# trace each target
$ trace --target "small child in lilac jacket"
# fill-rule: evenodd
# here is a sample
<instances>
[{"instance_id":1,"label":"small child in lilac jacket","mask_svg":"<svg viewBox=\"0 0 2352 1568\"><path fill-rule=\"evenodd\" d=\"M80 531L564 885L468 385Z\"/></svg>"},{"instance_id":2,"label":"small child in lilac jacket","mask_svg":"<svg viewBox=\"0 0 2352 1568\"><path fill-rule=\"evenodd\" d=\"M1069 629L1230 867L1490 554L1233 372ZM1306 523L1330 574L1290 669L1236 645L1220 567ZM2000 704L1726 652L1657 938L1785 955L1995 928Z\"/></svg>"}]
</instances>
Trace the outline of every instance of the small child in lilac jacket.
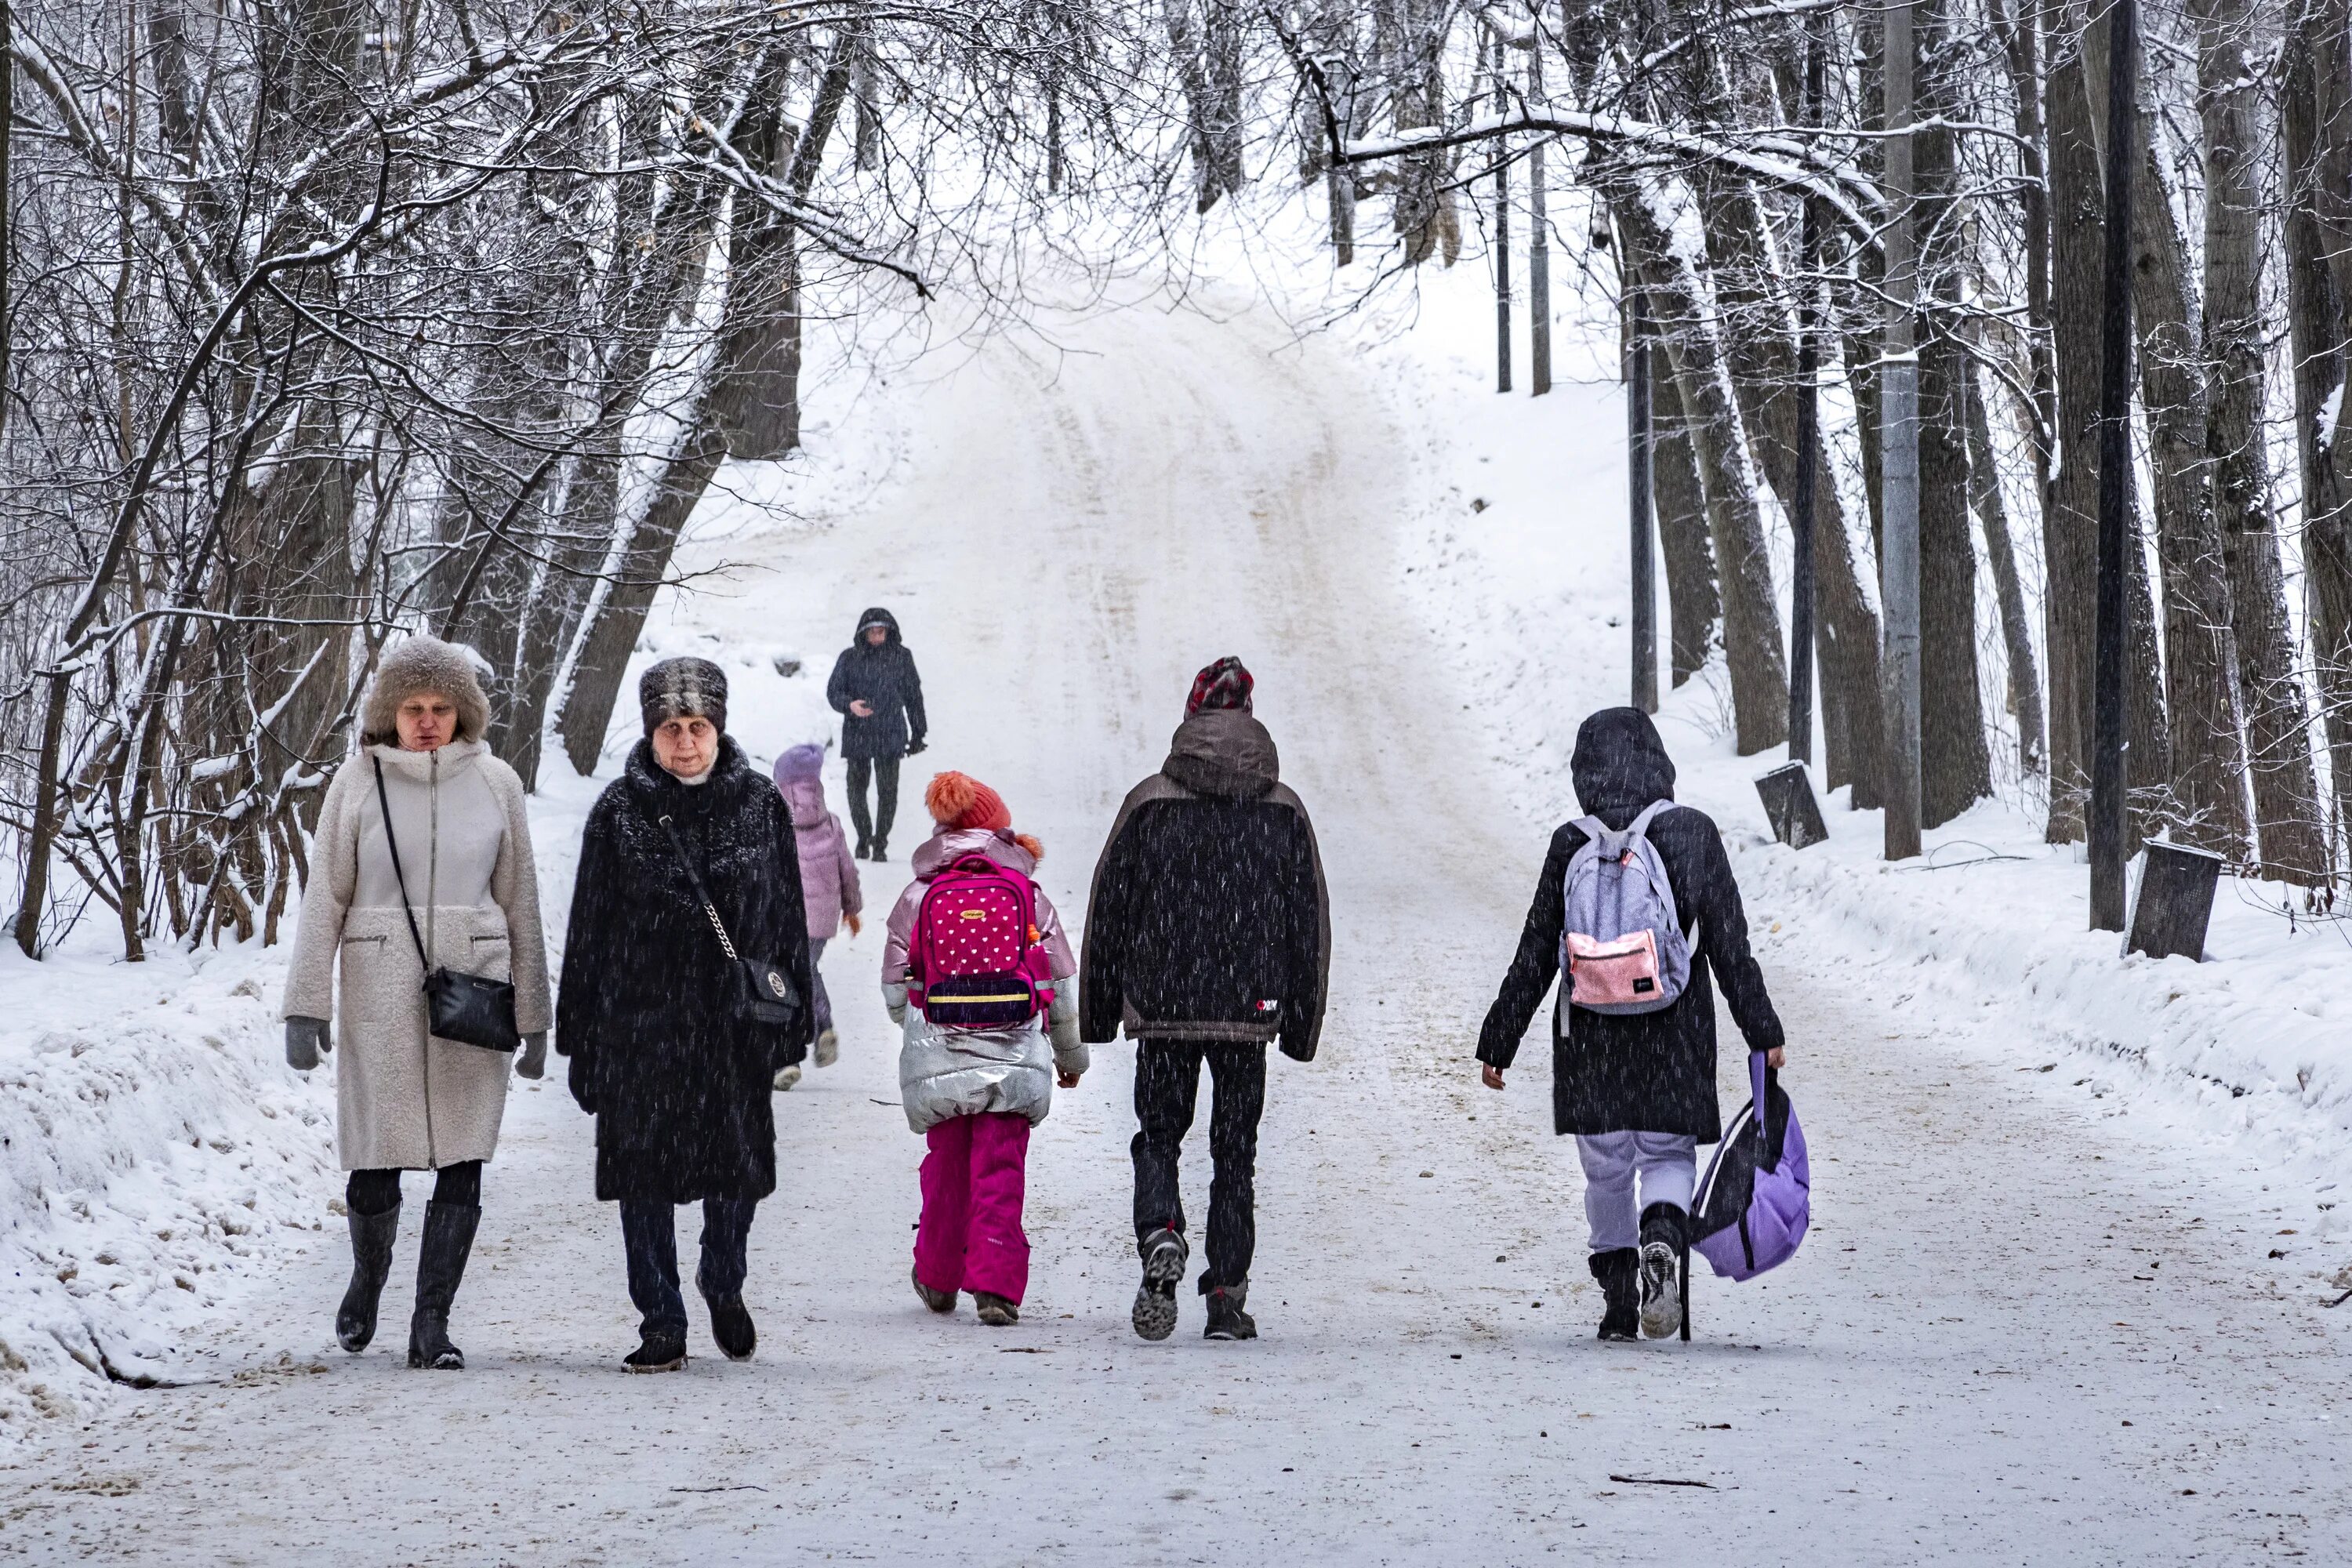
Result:
<instances>
[{"instance_id":1,"label":"small child in lilac jacket","mask_svg":"<svg viewBox=\"0 0 2352 1568\"><path fill-rule=\"evenodd\" d=\"M861 931L862 895L856 860L852 858L842 824L827 806L821 776L825 752L821 745L804 744L792 747L779 757L772 771L776 784L788 806L795 833L805 909L815 1027L814 1064L821 1068L834 1065L838 1056L838 1042L829 996L818 965L827 942L845 922L853 937ZM774 1087L786 1090L798 1081L802 1069L795 1064L779 1070Z\"/></svg>"}]
</instances>

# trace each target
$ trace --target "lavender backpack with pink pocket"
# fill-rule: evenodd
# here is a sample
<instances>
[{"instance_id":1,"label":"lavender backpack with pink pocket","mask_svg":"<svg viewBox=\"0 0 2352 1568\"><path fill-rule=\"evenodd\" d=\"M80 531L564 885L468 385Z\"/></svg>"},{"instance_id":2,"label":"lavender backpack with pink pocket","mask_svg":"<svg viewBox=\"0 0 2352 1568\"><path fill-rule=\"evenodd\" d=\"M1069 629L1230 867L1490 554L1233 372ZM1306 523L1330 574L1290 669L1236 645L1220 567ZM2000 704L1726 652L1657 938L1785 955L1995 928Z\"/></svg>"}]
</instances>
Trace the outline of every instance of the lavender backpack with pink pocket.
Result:
<instances>
[{"instance_id":1,"label":"lavender backpack with pink pocket","mask_svg":"<svg viewBox=\"0 0 2352 1568\"><path fill-rule=\"evenodd\" d=\"M1806 1142L1790 1100L1760 1053L1749 1053L1752 1100L1727 1129L1694 1199L1690 1228L1694 1248L1707 1259L1717 1276L1744 1281L1776 1267L1795 1254L1808 1228L1810 1215L1810 1173Z\"/></svg>"},{"instance_id":2,"label":"lavender backpack with pink pocket","mask_svg":"<svg viewBox=\"0 0 2352 1568\"><path fill-rule=\"evenodd\" d=\"M1660 1010L1678 1000L1688 982L1691 955L1663 861L1645 835L1653 819L1674 803L1663 800L1652 803L1623 830L1612 830L1597 817L1581 817L1572 824L1586 835L1586 843L1572 855L1564 877L1565 915L1560 962L1570 1004L1603 1015L1644 1014Z\"/></svg>"}]
</instances>

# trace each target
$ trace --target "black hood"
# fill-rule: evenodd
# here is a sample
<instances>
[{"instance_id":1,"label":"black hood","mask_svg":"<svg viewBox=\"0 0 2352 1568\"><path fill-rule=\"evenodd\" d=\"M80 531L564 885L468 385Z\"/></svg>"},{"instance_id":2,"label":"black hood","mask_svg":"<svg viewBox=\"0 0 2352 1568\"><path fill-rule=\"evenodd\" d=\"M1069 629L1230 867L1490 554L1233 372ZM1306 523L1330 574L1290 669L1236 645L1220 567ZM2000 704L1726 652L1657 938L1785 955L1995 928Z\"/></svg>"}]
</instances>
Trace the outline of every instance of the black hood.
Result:
<instances>
[{"instance_id":1,"label":"black hood","mask_svg":"<svg viewBox=\"0 0 2352 1568\"><path fill-rule=\"evenodd\" d=\"M1615 830L1622 829L1653 801L1672 800L1676 771L1649 715L1631 706L1596 710L1580 727L1571 760L1571 777L1581 809Z\"/></svg>"},{"instance_id":2,"label":"black hood","mask_svg":"<svg viewBox=\"0 0 2352 1568\"><path fill-rule=\"evenodd\" d=\"M1194 794L1251 800L1269 794L1279 782L1278 753L1267 730L1250 714L1238 710L1206 710L1185 721L1175 732L1162 774Z\"/></svg>"},{"instance_id":3,"label":"black hood","mask_svg":"<svg viewBox=\"0 0 2352 1568\"><path fill-rule=\"evenodd\" d=\"M900 630L895 617L886 609L877 606L866 609L859 618L856 629L853 635L853 646L862 647L866 646L865 635L866 629L877 623L887 627L885 646L899 645L901 641Z\"/></svg>"}]
</instances>

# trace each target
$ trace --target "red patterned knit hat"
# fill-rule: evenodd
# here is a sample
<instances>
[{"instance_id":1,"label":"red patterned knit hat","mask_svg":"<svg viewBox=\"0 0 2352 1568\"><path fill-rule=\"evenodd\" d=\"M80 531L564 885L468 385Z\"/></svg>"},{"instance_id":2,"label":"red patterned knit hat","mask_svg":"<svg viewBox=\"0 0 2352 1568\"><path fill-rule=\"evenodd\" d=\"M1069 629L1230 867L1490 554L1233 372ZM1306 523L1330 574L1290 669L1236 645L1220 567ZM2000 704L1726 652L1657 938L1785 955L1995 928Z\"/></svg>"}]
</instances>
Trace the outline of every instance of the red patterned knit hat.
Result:
<instances>
[{"instance_id":1,"label":"red patterned knit hat","mask_svg":"<svg viewBox=\"0 0 2352 1568\"><path fill-rule=\"evenodd\" d=\"M1254 679L1237 657L1227 656L1204 668L1195 678L1185 710L1188 718L1205 710L1234 710L1251 712Z\"/></svg>"}]
</instances>

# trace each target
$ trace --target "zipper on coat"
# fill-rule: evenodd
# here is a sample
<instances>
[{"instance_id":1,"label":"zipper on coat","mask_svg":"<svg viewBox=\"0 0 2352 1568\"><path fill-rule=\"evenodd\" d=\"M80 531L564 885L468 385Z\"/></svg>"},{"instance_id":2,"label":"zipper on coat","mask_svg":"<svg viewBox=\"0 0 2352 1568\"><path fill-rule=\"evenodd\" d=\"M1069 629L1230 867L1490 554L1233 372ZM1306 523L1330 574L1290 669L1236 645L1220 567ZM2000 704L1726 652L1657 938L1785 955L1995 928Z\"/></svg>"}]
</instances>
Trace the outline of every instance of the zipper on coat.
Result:
<instances>
[{"instance_id":1,"label":"zipper on coat","mask_svg":"<svg viewBox=\"0 0 2352 1568\"><path fill-rule=\"evenodd\" d=\"M428 768L428 892L425 965L428 977L431 971L436 945L435 908L437 899L437 816L438 750L430 754ZM428 1170L438 1170L433 1127L431 1069L433 1038L430 1029L430 1009L427 1005L427 1030L423 1047L423 1075Z\"/></svg>"}]
</instances>

